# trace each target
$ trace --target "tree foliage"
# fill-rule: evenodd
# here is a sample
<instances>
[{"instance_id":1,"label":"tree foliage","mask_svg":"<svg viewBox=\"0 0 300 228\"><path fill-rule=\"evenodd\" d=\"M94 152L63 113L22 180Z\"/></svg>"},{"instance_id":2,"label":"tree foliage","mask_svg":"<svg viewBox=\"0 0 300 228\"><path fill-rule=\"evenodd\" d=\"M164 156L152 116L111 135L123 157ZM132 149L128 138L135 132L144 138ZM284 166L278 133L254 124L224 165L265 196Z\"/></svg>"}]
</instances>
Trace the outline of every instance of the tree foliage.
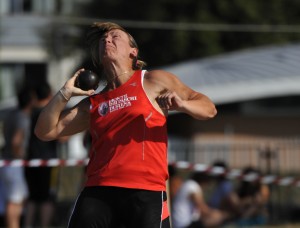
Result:
<instances>
[{"instance_id":1,"label":"tree foliage","mask_svg":"<svg viewBox=\"0 0 300 228\"><path fill-rule=\"evenodd\" d=\"M95 0L87 4L81 6L78 14L90 18L98 18L102 20L124 20L158 22L187 23L197 24L258 25L295 25L299 24L298 10L300 7L300 1L294 0L271 0L267 1L257 0L162 0L141 1L135 0L126 1L112 0ZM290 42L298 42L300 36L300 32L261 32L206 30L201 31L193 30L160 29L156 28L151 29L147 28L126 28L135 38L139 45L141 58L147 62L150 67L154 67L171 64L191 59L200 58L241 49L264 45L278 44ZM84 38L84 31L82 35Z\"/></svg>"}]
</instances>

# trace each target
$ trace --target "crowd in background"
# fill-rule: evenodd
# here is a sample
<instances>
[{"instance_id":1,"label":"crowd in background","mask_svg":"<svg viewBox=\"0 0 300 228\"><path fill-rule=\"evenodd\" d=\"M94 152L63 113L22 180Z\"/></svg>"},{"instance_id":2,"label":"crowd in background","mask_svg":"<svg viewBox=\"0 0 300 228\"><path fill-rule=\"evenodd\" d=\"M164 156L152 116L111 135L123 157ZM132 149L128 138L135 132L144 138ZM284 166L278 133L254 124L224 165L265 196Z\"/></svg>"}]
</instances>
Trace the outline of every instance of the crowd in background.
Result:
<instances>
[{"instance_id":1,"label":"crowd in background","mask_svg":"<svg viewBox=\"0 0 300 228\"><path fill-rule=\"evenodd\" d=\"M55 168L42 166L38 167L6 166L0 168L0 193L1 227L16 228L21 227L49 227L53 218L56 196L55 187ZM19 159L24 159L28 160L35 159L45 159L57 158L57 149L60 141L51 141L47 142L39 140L34 133L34 127L40 112L44 106L48 103L52 96L52 91L49 83L45 83L34 86L30 85L23 85L18 91L17 95L18 103L17 107L12 110L8 113L3 125L4 146L1 150L1 158L6 160ZM61 139L63 141L68 139Z\"/></svg>"},{"instance_id":2,"label":"crowd in background","mask_svg":"<svg viewBox=\"0 0 300 228\"><path fill-rule=\"evenodd\" d=\"M226 177L226 173L228 170L227 164L222 161L218 161L211 166L215 168L218 167L223 169L222 174L213 174L205 171L191 171L187 177L183 177L173 166L169 166L170 180L171 215L173 228L191 228L214 227L254 227L266 225L268 219L267 205L269 200L269 188L260 182L259 178L251 180L244 179L240 180L236 183ZM259 171L251 167L245 167L241 176L253 175L260 177Z\"/></svg>"}]
</instances>

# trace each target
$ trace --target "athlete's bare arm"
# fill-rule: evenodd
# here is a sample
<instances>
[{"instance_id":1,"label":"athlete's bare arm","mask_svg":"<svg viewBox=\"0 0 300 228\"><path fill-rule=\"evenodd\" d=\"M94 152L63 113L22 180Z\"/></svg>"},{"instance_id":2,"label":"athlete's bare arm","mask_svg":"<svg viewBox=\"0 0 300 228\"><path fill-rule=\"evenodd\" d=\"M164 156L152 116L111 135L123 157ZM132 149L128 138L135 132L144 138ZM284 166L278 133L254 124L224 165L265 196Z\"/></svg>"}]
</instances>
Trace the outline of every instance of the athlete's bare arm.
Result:
<instances>
[{"instance_id":1,"label":"athlete's bare arm","mask_svg":"<svg viewBox=\"0 0 300 228\"><path fill-rule=\"evenodd\" d=\"M82 131L88 129L89 125L89 100L85 99L80 102L75 106L71 108L64 110L64 105L62 105L64 101L58 101L62 99L58 94L51 101L43 110L40 115L35 127L35 134L42 140L47 141L60 138L64 136L68 136Z\"/></svg>"},{"instance_id":2,"label":"athlete's bare arm","mask_svg":"<svg viewBox=\"0 0 300 228\"><path fill-rule=\"evenodd\" d=\"M68 109L65 109L68 100L73 96L78 96L82 95L89 96L93 94L94 90L84 91L74 86L76 78L80 72L85 69L80 69L67 81L60 92L58 92L46 106L41 113L36 124L35 129L35 135L42 140L48 141L50 140L57 139L64 136L68 136L82 131L88 129L90 117L89 113L89 109L90 103L88 98L83 99L83 100L73 107Z\"/></svg>"},{"instance_id":3,"label":"athlete's bare arm","mask_svg":"<svg viewBox=\"0 0 300 228\"><path fill-rule=\"evenodd\" d=\"M193 90L180 81L174 74L165 71L159 70L156 70L145 73L144 87L146 92L153 104L160 108L161 112L163 112L166 116L168 110L174 110L186 113L197 119L202 120L213 118L217 113L215 106L209 98L203 94L200 93Z\"/></svg>"}]
</instances>

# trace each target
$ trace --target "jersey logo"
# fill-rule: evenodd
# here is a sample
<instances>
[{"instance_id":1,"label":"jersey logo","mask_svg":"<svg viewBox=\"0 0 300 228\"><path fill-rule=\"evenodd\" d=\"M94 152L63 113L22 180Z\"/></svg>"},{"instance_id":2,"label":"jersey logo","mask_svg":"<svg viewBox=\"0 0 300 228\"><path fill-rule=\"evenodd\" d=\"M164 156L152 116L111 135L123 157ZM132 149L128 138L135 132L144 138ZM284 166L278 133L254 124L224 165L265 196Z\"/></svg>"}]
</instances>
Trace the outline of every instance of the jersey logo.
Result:
<instances>
[{"instance_id":1,"label":"jersey logo","mask_svg":"<svg viewBox=\"0 0 300 228\"><path fill-rule=\"evenodd\" d=\"M132 106L132 102L137 100L137 96L133 96L129 97L128 96L127 94L120 96L109 100L101 103L98 108L98 112L100 116L104 116L107 115L107 114L121 109Z\"/></svg>"},{"instance_id":2,"label":"jersey logo","mask_svg":"<svg viewBox=\"0 0 300 228\"><path fill-rule=\"evenodd\" d=\"M107 115L108 111L109 111L109 107L108 102L102 102L99 106L98 108L98 112L100 116L104 116Z\"/></svg>"}]
</instances>

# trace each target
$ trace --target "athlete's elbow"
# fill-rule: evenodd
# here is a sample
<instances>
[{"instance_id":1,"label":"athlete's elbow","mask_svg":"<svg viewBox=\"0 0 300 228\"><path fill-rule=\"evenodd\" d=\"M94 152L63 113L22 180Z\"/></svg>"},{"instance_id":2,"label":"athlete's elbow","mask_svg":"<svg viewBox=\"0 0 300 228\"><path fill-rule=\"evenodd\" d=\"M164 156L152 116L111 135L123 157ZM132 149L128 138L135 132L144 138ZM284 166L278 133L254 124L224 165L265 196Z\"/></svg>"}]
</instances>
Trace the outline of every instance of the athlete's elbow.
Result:
<instances>
[{"instance_id":1,"label":"athlete's elbow","mask_svg":"<svg viewBox=\"0 0 300 228\"><path fill-rule=\"evenodd\" d=\"M215 106L216 105L210 105L212 106L205 110L207 111L201 116L202 117L198 119L202 120L208 120L214 118L217 114L217 110Z\"/></svg>"},{"instance_id":2,"label":"athlete's elbow","mask_svg":"<svg viewBox=\"0 0 300 228\"><path fill-rule=\"evenodd\" d=\"M212 106L210 110L208 115L208 119L210 119L214 118L217 114L217 110L215 106L216 105L212 105Z\"/></svg>"},{"instance_id":3,"label":"athlete's elbow","mask_svg":"<svg viewBox=\"0 0 300 228\"><path fill-rule=\"evenodd\" d=\"M41 128L35 127L34 132L34 133L38 139L42 140L43 141L50 141L54 139L53 137L52 137L48 134L46 134L39 129Z\"/></svg>"}]
</instances>

